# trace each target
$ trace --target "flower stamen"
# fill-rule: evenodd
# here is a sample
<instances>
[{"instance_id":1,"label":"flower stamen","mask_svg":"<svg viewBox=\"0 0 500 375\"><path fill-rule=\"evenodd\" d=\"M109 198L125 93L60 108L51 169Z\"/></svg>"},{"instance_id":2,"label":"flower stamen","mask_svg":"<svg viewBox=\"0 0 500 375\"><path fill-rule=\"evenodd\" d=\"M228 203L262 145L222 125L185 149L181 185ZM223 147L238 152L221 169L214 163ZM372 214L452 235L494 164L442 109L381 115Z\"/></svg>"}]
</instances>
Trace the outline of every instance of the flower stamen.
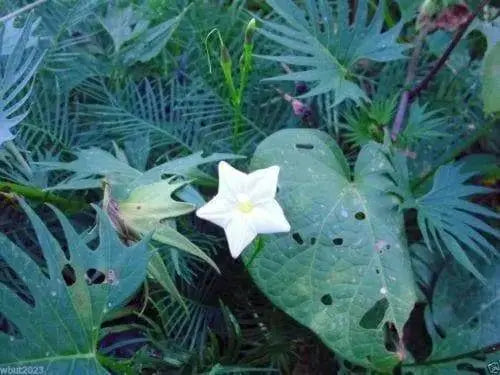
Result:
<instances>
[{"instance_id":1,"label":"flower stamen","mask_svg":"<svg viewBox=\"0 0 500 375\"><path fill-rule=\"evenodd\" d=\"M249 200L244 200L246 201L240 201L237 206L239 210L243 213L247 214L251 212L253 210L254 206Z\"/></svg>"}]
</instances>

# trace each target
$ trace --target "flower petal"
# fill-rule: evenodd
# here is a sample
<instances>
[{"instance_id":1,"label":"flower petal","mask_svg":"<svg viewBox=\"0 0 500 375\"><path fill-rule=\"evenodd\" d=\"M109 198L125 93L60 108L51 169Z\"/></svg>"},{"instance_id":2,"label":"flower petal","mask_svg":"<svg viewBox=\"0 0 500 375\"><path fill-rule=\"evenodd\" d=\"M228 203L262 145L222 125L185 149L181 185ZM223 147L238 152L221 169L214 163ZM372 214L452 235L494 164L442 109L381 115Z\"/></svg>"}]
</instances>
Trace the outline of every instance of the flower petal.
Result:
<instances>
[{"instance_id":1,"label":"flower petal","mask_svg":"<svg viewBox=\"0 0 500 375\"><path fill-rule=\"evenodd\" d=\"M207 220L215 224L225 228L228 225L232 218L234 210L234 203L221 196L219 193L213 199L203 206L196 211L196 215L200 218Z\"/></svg>"},{"instance_id":2,"label":"flower petal","mask_svg":"<svg viewBox=\"0 0 500 375\"><path fill-rule=\"evenodd\" d=\"M291 228L287 220L281 207L275 199L259 205L254 208L250 216L251 224L257 233L272 233L289 232Z\"/></svg>"},{"instance_id":3,"label":"flower petal","mask_svg":"<svg viewBox=\"0 0 500 375\"><path fill-rule=\"evenodd\" d=\"M221 161L218 166L219 181L218 194L223 196L227 199L236 201L238 194L246 193L246 187L247 183L248 175L232 167L231 165L224 161Z\"/></svg>"},{"instance_id":4,"label":"flower petal","mask_svg":"<svg viewBox=\"0 0 500 375\"><path fill-rule=\"evenodd\" d=\"M235 215L231 221L227 226L225 230L226 235L232 257L236 259L251 242L255 238L257 234L254 228L250 224L247 219L245 215Z\"/></svg>"},{"instance_id":5,"label":"flower petal","mask_svg":"<svg viewBox=\"0 0 500 375\"><path fill-rule=\"evenodd\" d=\"M272 167L257 170L249 174L246 188L251 201L255 204L263 203L274 199L277 188L279 170L280 170L279 166L270 166Z\"/></svg>"}]
</instances>

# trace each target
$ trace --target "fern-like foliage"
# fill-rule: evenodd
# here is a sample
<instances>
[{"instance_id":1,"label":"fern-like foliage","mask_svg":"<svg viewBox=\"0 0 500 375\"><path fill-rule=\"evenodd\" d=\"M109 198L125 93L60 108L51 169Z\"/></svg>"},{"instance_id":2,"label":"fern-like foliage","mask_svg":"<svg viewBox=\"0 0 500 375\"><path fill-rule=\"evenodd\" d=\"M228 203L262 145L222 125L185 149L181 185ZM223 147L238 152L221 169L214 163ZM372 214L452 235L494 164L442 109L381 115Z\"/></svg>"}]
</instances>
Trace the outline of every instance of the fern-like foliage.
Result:
<instances>
[{"instance_id":1,"label":"fern-like foliage","mask_svg":"<svg viewBox=\"0 0 500 375\"><path fill-rule=\"evenodd\" d=\"M400 23L386 31L382 31L384 2L380 2L372 19L368 23L368 0L359 0L353 24L349 25L349 6L346 0L338 1L337 16L333 17L333 9L327 0L314 1L310 0L305 1L306 13L291 0L268 0L269 4L273 7L274 11L286 21L287 25L270 21L264 21L264 29L260 31L263 35L290 50L294 54L277 56L265 55L261 57L282 63L305 67L307 69L266 79L270 81L296 81L313 82L317 85L303 96L311 96L334 91L335 97L333 104L338 104L347 99L358 100L367 98L366 94L353 79L356 75L356 63L363 59L384 62L400 59L407 47L396 42L402 27Z\"/></svg>"},{"instance_id":2,"label":"fern-like foliage","mask_svg":"<svg viewBox=\"0 0 500 375\"><path fill-rule=\"evenodd\" d=\"M77 113L72 102L69 94L63 91L57 78L50 80L43 80L36 86L36 96L33 97L29 115L26 118L21 124L18 138L22 143L25 149L29 149L38 160L46 160L49 158L57 157L61 152L69 152L76 144L76 125L78 121Z\"/></svg>"},{"instance_id":3,"label":"fern-like foliage","mask_svg":"<svg viewBox=\"0 0 500 375\"><path fill-rule=\"evenodd\" d=\"M145 79L139 83L128 81L124 88L114 92L103 82L88 81L85 88L95 99L94 103L84 104L80 107L82 119L82 145L95 145L104 143L111 138L119 141L135 139L139 134L148 136L152 150L168 147L170 156L202 150L204 145L209 145L211 140L216 140L220 130L228 129L227 125L209 121L207 117L195 119L191 117L189 122L185 112L197 109L191 103L201 105L200 101L193 103L190 95L190 89L183 86L174 78L169 80L157 79Z\"/></svg>"},{"instance_id":4,"label":"fern-like foliage","mask_svg":"<svg viewBox=\"0 0 500 375\"><path fill-rule=\"evenodd\" d=\"M346 123L342 126L345 130L345 135L346 141L354 146L362 146L373 140L382 143L384 136L384 129L390 122L396 107L396 102L395 97L388 99L383 98L375 99L369 103L364 102L357 107L353 106L343 114Z\"/></svg>"},{"instance_id":5,"label":"fern-like foliage","mask_svg":"<svg viewBox=\"0 0 500 375\"><path fill-rule=\"evenodd\" d=\"M414 143L420 141L428 141L440 137L447 137L448 135L445 129L448 127L447 118L441 115L439 111L435 110L427 110L428 105L419 105L419 103L414 103L410 109L407 121L407 125L401 135L401 141L406 144Z\"/></svg>"},{"instance_id":6,"label":"fern-like foliage","mask_svg":"<svg viewBox=\"0 0 500 375\"><path fill-rule=\"evenodd\" d=\"M101 0L78 0L72 1L54 0L43 4L34 10L41 20L41 33L49 45L44 64L44 69L58 77L60 87L64 92L71 89L89 77L101 74L109 74L110 66L105 62L100 53L96 53L99 49L99 44L96 37L97 25L95 14L96 10L105 1Z\"/></svg>"},{"instance_id":7,"label":"fern-like foliage","mask_svg":"<svg viewBox=\"0 0 500 375\"><path fill-rule=\"evenodd\" d=\"M477 215L496 220L500 219L500 214L464 199L473 195L490 193L494 190L464 183L476 174L472 172L468 173L461 172L461 164L440 166L435 175L432 189L426 194L416 199L413 206L418 212L418 224L425 242L429 249L439 249L443 254L443 249L447 249L457 261L480 280L484 280L471 260L470 255L474 254L484 261L489 262L492 255L496 258L499 254L497 249L488 241L487 237L500 239L500 231L477 217Z\"/></svg>"},{"instance_id":8,"label":"fern-like foliage","mask_svg":"<svg viewBox=\"0 0 500 375\"><path fill-rule=\"evenodd\" d=\"M0 145L6 141L13 139L14 135L11 129L22 121L28 113L24 108L30 98L31 92L31 88L29 84L38 67L43 55L36 46L30 45L32 41L32 34L34 30L34 18L29 16L22 29L13 28L12 22L8 23L0 29L0 139Z\"/></svg>"}]
</instances>

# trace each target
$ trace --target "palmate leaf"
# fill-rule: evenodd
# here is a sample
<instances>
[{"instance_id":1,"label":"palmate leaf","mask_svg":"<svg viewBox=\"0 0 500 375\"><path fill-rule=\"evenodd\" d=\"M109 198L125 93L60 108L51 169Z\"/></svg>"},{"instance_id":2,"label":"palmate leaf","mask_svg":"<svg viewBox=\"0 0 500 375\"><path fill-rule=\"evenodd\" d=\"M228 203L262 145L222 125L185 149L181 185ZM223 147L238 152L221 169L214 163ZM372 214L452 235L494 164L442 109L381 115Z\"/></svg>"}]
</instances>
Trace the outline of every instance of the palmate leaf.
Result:
<instances>
[{"instance_id":1,"label":"palmate leaf","mask_svg":"<svg viewBox=\"0 0 500 375\"><path fill-rule=\"evenodd\" d=\"M137 37L119 51L119 57L125 64L130 65L137 62L147 62L159 54L176 29L178 25L188 8L187 6L179 15L149 29L146 29L139 33Z\"/></svg>"},{"instance_id":2,"label":"palmate leaf","mask_svg":"<svg viewBox=\"0 0 500 375\"><path fill-rule=\"evenodd\" d=\"M75 152L76 160L69 162L43 162L37 163L48 171L63 170L75 173L66 179L46 190L81 190L101 187L105 177L113 189L113 196L119 199L126 199L135 188L158 182L164 177L176 175L195 180L202 185L212 183L212 178L198 168L202 165L223 160L242 158L234 154L222 153L214 153L210 155L203 155L203 152L194 153L190 155L165 162L146 171L142 172L132 167L125 161L121 160L110 153L101 149L93 147Z\"/></svg>"},{"instance_id":3,"label":"palmate leaf","mask_svg":"<svg viewBox=\"0 0 500 375\"><path fill-rule=\"evenodd\" d=\"M446 129L448 125L444 116L440 115L439 111L427 109L427 105L421 105L417 102L410 107L407 122L407 124L400 136L402 141L407 145L423 140L425 141L434 139L440 137L444 138L448 136Z\"/></svg>"},{"instance_id":4,"label":"palmate leaf","mask_svg":"<svg viewBox=\"0 0 500 375\"><path fill-rule=\"evenodd\" d=\"M174 219L182 215L188 214L195 210L195 205L188 203L174 200L172 196L177 190L185 186L187 182L176 182L168 179L135 188L126 199L118 201L119 209L119 216L123 221L126 227L138 234L145 236L152 232L152 238L160 242L180 249L204 260L214 268L218 270L217 266L206 254L190 241L176 230Z\"/></svg>"},{"instance_id":5,"label":"palmate leaf","mask_svg":"<svg viewBox=\"0 0 500 375\"><path fill-rule=\"evenodd\" d=\"M448 249L458 262L471 272L479 279L484 281L484 279L471 261L470 256L466 250L488 262L491 254L498 257L498 250L486 239L482 233L495 237L500 239L500 232L476 216L477 215L498 220L500 215L495 212L464 199L472 195L489 193L494 191L488 188L465 184L466 181L477 173L471 172L461 172L462 164L440 166L435 174L432 189L407 207L417 208L418 214L418 224L428 249L438 248L442 253L444 248Z\"/></svg>"},{"instance_id":6,"label":"palmate leaf","mask_svg":"<svg viewBox=\"0 0 500 375\"><path fill-rule=\"evenodd\" d=\"M99 364L96 352L100 326L107 313L123 304L136 290L144 280L148 262L147 239L131 247L127 247L121 242L104 212L96 208L99 219L99 246L94 250L90 249L62 213L54 209L64 231L68 246L69 260L65 255L61 247L38 216L25 203L20 202L31 221L47 264L47 276L26 253L17 247L4 236L0 237L0 255L28 287L35 301L33 306L25 302L4 284L0 284L0 312L19 329L20 336L9 336L0 332L0 363L4 366L43 366L46 373L69 374L107 374L108 372ZM89 270L98 270L107 276L102 283L89 283ZM66 285L62 272L68 268L72 269L75 280L73 284Z\"/></svg>"},{"instance_id":7,"label":"palmate leaf","mask_svg":"<svg viewBox=\"0 0 500 375\"><path fill-rule=\"evenodd\" d=\"M183 176L189 178L206 178L206 174L196 168L200 165L231 158L236 156L229 154L214 154L204 157L199 153L164 163L145 172L141 172L131 167L124 161L120 160L104 150L93 148L86 150L82 150L77 153L77 159L69 163L61 162L51 162L39 163L49 170L67 170L75 173L67 179L47 190L78 190L102 187L104 180L111 188L111 197L118 204L117 213L129 228L142 235L155 231L153 238L161 242L178 248L202 259L217 268L211 259L200 249L166 223L162 224L164 219L173 219L177 216L191 212L195 207L188 203L174 201L171 195L186 183L176 183L169 180L161 180L165 176ZM123 205L124 212L121 211Z\"/></svg>"},{"instance_id":8,"label":"palmate leaf","mask_svg":"<svg viewBox=\"0 0 500 375\"><path fill-rule=\"evenodd\" d=\"M108 4L108 8L105 17L100 18L101 23L113 40L115 53L119 51L121 46L126 42L135 37L146 29L147 29L149 22L146 20L139 18L138 15L130 5L124 8L113 4Z\"/></svg>"},{"instance_id":9,"label":"palmate leaf","mask_svg":"<svg viewBox=\"0 0 500 375\"><path fill-rule=\"evenodd\" d=\"M355 166L353 179L341 150L329 136L319 131L294 129L277 132L259 145L251 163L252 170L278 164L281 168L277 198L283 207L292 228L291 233L262 237L263 247L256 255L252 250L246 251L245 258L256 256L249 267L250 275L271 301L301 323L313 330L329 347L344 358L371 368L388 371L400 360L397 353L386 349L385 336L389 327L395 328L400 335L416 300L416 294L403 225L403 218L389 192L394 184L384 175L393 169L381 145L371 143L362 148Z\"/></svg>"},{"instance_id":10,"label":"palmate leaf","mask_svg":"<svg viewBox=\"0 0 500 375\"><path fill-rule=\"evenodd\" d=\"M33 17L28 17L22 29L18 29L10 28L9 34L5 34L6 27L0 27L0 58L5 48L9 53L5 61L0 61L0 147L4 142L14 138L11 129L22 121L28 113L24 108L30 98L31 90L28 86L43 56L35 46L30 46L33 42L32 34L34 21Z\"/></svg>"},{"instance_id":11,"label":"palmate leaf","mask_svg":"<svg viewBox=\"0 0 500 375\"><path fill-rule=\"evenodd\" d=\"M50 44L44 63L44 70L48 71L57 76L62 92L67 92L88 78L99 74L106 75L110 73L110 66L103 61L102 55L95 52L99 45L95 33L97 22L95 15L96 9L106 1L100 0L51 0L35 8L35 12L41 19L41 33Z\"/></svg>"},{"instance_id":12,"label":"palmate leaf","mask_svg":"<svg viewBox=\"0 0 500 375\"><path fill-rule=\"evenodd\" d=\"M159 242L176 248L206 262L217 271L217 266L205 252L176 230L175 219L179 216L195 210L194 204L176 201L171 196L181 190L188 194L186 183L175 182L171 179L161 179L167 176L179 176L195 179L203 183L211 182L210 176L198 169L200 165L217 161L237 157L231 154L214 154L203 157L201 152L167 162L142 172L132 167L124 160L100 149L92 148L77 152L77 159L71 162L52 162L38 163L48 170L65 170L75 173L68 178L47 190L78 190L100 188L105 184L104 205L110 214L117 229L125 235L144 237L152 233L152 238ZM163 288L181 300L172 278L159 253L154 249L148 269L150 275L160 283Z\"/></svg>"},{"instance_id":13,"label":"palmate leaf","mask_svg":"<svg viewBox=\"0 0 500 375\"><path fill-rule=\"evenodd\" d=\"M260 57L288 64L307 68L303 71L299 71L266 79L270 81L290 80L295 81L313 82L317 84L302 97L311 96L333 91L335 96L334 105L347 99L358 100L367 98L361 88L351 79L354 73L355 64L362 59L385 62L403 58L402 52L408 47L396 42L402 27L402 22L382 33L384 2L380 2L372 19L367 24L368 8L368 0L359 0L353 24L349 26L349 6L347 0L339 0L336 20L333 16L333 10L327 0L306 0L306 14L291 0L268 0L274 11L286 21L288 26L269 21L264 21L264 29L258 31L266 37L294 52L293 55L265 56Z\"/></svg>"},{"instance_id":14,"label":"palmate leaf","mask_svg":"<svg viewBox=\"0 0 500 375\"><path fill-rule=\"evenodd\" d=\"M478 269L485 278L486 283L482 283L469 273L465 273L460 265L454 262L448 262L444 270L440 273L433 292L432 301L426 312L426 324L432 338L432 353L424 362L416 365L409 363L404 365L402 374L424 375L473 374L483 373L489 363L497 363L500 358L500 352L494 352L494 348L500 341L500 299L498 295L500 288L500 267L498 263L491 265L482 264Z\"/></svg>"}]
</instances>

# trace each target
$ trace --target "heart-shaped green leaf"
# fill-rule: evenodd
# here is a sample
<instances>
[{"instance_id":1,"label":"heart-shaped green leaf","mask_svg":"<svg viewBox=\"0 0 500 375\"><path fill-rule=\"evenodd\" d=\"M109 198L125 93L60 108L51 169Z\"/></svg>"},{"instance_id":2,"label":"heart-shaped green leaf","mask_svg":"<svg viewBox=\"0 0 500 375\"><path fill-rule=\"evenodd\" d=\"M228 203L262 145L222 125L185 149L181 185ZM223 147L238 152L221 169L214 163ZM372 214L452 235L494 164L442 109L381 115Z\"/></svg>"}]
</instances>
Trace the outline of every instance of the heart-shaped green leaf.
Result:
<instances>
[{"instance_id":1,"label":"heart-shaped green leaf","mask_svg":"<svg viewBox=\"0 0 500 375\"><path fill-rule=\"evenodd\" d=\"M264 140L257 149L251 164L252 170L277 165L281 167L277 199L282 205L292 228L290 233L263 237L264 244L249 267L253 279L272 302L313 331L331 348L347 359L365 366L385 371L394 367L404 357L404 349L396 333L401 337L403 328L415 303L416 295L404 231L402 214L398 212L397 201L388 193L395 187L387 175L393 170L381 144L370 143L361 150L351 179L349 168L340 148L327 134L316 130L290 129L280 131ZM244 256L249 258L256 254L249 249Z\"/></svg>"}]
</instances>

